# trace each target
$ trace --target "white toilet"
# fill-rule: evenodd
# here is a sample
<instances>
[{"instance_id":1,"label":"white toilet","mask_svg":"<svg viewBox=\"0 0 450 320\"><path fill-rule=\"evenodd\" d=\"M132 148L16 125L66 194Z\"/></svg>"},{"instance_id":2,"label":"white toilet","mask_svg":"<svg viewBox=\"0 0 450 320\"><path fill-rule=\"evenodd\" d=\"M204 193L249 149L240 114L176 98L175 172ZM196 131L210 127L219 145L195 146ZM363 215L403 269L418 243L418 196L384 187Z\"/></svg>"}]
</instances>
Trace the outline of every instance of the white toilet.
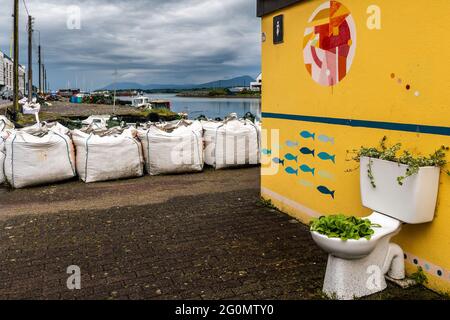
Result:
<instances>
[{"instance_id":1,"label":"white toilet","mask_svg":"<svg viewBox=\"0 0 450 320\"><path fill-rule=\"evenodd\" d=\"M434 218L439 183L440 169L433 167L421 168L418 174L408 178L402 187L397 182L397 177L404 175L407 168L406 166L382 160L361 158L361 193L363 205L375 212L367 218L373 223L381 225L381 228L374 228L375 233L370 240L365 239L344 241L336 238L329 238L316 232L312 232L312 237L319 247L329 254L323 290L326 295L332 298L349 300L373 294L383 290L387 287L385 275L398 280L405 278L404 254L402 249L397 245L390 242L392 238L400 232L403 223L416 224L431 222ZM377 187L373 187L366 173L370 162Z\"/></svg>"}]
</instances>

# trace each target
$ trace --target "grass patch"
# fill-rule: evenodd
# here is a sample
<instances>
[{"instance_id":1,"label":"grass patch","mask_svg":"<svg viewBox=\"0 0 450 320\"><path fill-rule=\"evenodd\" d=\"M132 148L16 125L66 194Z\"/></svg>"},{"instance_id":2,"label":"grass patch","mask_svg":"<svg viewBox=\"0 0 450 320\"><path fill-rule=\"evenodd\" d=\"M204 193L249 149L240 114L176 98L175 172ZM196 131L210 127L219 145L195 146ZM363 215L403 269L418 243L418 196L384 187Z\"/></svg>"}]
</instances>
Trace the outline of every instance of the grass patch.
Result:
<instances>
[{"instance_id":1,"label":"grass patch","mask_svg":"<svg viewBox=\"0 0 450 320\"><path fill-rule=\"evenodd\" d=\"M264 207L271 209L278 210L276 206L273 204L272 200L268 199L261 198L260 200L260 204Z\"/></svg>"},{"instance_id":2,"label":"grass patch","mask_svg":"<svg viewBox=\"0 0 450 320\"><path fill-rule=\"evenodd\" d=\"M120 113L117 116L119 119L129 123L145 123L150 121L154 122L163 121L169 121L180 120L181 118L178 114L166 109L160 108L162 109L144 110L137 110L132 112ZM45 112L40 112L39 117L41 122L58 122L67 127L71 128L76 128L81 120L88 118L87 116L76 116L78 115L63 116L57 113ZM34 125L36 122L34 115L30 115L18 114L17 124L23 127Z\"/></svg>"}]
</instances>

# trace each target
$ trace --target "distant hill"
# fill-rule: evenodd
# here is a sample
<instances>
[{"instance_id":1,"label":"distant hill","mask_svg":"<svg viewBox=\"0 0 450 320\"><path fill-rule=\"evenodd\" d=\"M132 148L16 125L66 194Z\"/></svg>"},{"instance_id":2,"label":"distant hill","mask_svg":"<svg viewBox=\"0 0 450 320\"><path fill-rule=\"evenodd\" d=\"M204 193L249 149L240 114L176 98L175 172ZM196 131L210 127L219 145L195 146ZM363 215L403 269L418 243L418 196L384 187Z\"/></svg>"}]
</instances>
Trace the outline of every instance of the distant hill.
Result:
<instances>
[{"instance_id":1,"label":"distant hill","mask_svg":"<svg viewBox=\"0 0 450 320\"><path fill-rule=\"evenodd\" d=\"M138 83L128 82L120 82L115 85L111 84L99 90L114 90L115 87L118 90L147 90L170 89L175 89L184 90L188 89L211 88L225 88L250 86L250 82L256 81L255 79L249 76L241 76L235 78L224 80L219 80L201 84L185 84L181 85L171 84L153 84L143 85Z\"/></svg>"},{"instance_id":2,"label":"distant hill","mask_svg":"<svg viewBox=\"0 0 450 320\"><path fill-rule=\"evenodd\" d=\"M111 84L104 88L100 89L101 90L115 90L113 89L121 90L125 90L142 89L142 85L138 83L132 82L119 82L121 83Z\"/></svg>"},{"instance_id":3,"label":"distant hill","mask_svg":"<svg viewBox=\"0 0 450 320\"><path fill-rule=\"evenodd\" d=\"M237 77L232 79L226 80L220 80L206 83L197 85L193 88L221 88L242 87L246 87L250 86L250 83L255 81L255 79L249 76L240 76L242 77Z\"/></svg>"}]
</instances>

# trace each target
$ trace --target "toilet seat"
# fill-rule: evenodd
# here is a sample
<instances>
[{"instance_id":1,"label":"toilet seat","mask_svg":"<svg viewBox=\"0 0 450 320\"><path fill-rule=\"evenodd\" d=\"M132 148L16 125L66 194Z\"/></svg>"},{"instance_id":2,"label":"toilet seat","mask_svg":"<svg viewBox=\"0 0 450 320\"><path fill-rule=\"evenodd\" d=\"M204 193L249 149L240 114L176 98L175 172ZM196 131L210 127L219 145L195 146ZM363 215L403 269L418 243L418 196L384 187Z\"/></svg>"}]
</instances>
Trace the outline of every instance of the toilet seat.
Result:
<instances>
[{"instance_id":1,"label":"toilet seat","mask_svg":"<svg viewBox=\"0 0 450 320\"><path fill-rule=\"evenodd\" d=\"M400 231L401 226L401 222L395 219L379 213L374 212L371 216L367 217L372 223L382 225L378 228L373 228L375 233L373 235L370 240L363 238L356 240L349 240L345 241L338 238L329 238L326 236L316 232L312 232L313 239L323 250L332 255L343 259L347 259L351 260L360 259L365 257L372 253L380 239L382 239L389 235L393 236L396 233Z\"/></svg>"},{"instance_id":2,"label":"toilet seat","mask_svg":"<svg viewBox=\"0 0 450 320\"><path fill-rule=\"evenodd\" d=\"M402 223L398 220L388 216L380 213L374 212L371 216L367 217L373 224L378 224L382 226L379 228L373 228L375 232L371 240L376 240L375 241L385 236L395 232L401 227Z\"/></svg>"}]
</instances>

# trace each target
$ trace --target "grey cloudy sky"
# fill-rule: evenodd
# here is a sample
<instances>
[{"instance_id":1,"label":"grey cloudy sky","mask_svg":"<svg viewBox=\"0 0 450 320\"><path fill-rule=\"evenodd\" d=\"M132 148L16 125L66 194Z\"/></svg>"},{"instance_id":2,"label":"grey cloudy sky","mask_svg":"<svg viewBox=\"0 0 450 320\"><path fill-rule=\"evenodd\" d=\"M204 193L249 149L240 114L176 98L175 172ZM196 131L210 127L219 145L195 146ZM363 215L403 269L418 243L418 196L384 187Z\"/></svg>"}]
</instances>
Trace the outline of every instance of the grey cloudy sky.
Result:
<instances>
[{"instance_id":1,"label":"grey cloudy sky","mask_svg":"<svg viewBox=\"0 0 450 320\"><path fill-rule=\"evenodd\" d=\"M117 67L119 82L160 83L180 84L187 83L199 83L245 75L256 77L260 70L260 20L255 17L255 0L135 0L131 1L119 0L26 0L29 11L36 19L35 28L40 31L44 54L52 89L66 87L69 80L71 85L91 89L99 88L112 82L114 70ZM1 0L0 19L0 47L5 53L9 54L12 25L13 0ZM26 14L22 0L20 4L21 12L20 25L21 63L26 65ZM81 30L71 30L66 27L69 16L68 6L78 6L81 10Z\"/></svg>"}]
</instances>

